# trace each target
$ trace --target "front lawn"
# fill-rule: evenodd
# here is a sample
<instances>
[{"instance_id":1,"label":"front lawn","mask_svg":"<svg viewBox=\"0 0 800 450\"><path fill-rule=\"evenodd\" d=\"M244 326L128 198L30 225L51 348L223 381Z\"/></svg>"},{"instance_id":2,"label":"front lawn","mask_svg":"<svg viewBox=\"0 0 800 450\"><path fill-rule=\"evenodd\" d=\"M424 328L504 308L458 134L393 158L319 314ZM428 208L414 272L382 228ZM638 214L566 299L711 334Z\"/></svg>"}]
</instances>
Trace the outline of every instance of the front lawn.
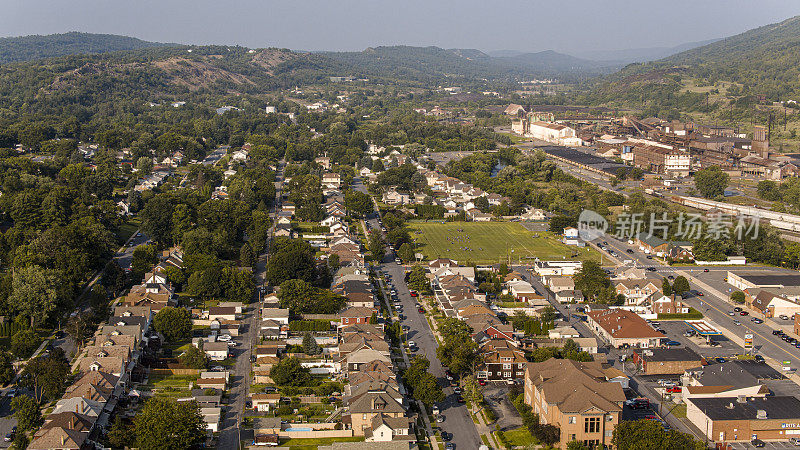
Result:
<instances>
[{"instance_id":1,"label":"front lawn","mask_svg":"<svg viewBox=\"0 0 800 450\"><path fill-rule=\"evenodd\" d=\"M355 437L331 438L317 438L291 439L281 439L279 445L290 448L294 450L316 450L320 446L329 446L336 442L360 442L364 441L364 436L353 436Z\"/></svg>"},{"instance_id":2,"label":"front lawn","mask_svg":"<svg viewBox=\"0 0 800 450\"><path fill-rule=\"evenodd\" d=\"M524 426L513 430L503 432L503 437L509 446L514 447L521 446L526 448L530 445L539 443L534 437L533 437L528 429Z\"/></svg>"}]
</instances>

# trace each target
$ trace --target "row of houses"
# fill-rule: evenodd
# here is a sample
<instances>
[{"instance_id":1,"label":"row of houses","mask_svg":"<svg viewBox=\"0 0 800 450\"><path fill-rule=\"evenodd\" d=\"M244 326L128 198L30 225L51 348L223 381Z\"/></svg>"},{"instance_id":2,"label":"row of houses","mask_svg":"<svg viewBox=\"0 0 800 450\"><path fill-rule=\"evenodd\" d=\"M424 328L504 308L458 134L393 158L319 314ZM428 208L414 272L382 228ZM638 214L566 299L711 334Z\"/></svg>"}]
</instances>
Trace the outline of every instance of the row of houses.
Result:
<instances>
[{"instance_id":1,"label":"row of houses","mask_svg":"<svg viewBox=\"0 0 800 450\"><path fill-rule=\"evenodd\" d=\"M78 375L45 419L45 423L35 434L28 448L35 449L81 449L96 446L99 435L107 425L120 399L138 397L139 392L130 388L134 372L145 348L153 341L159 341L159 336L149 330L156 310L170 303L172 293L161 272L166 266L182 262L182 256L179 251L167 252L162 255L161 260L145 278L145 283L137 286L114 308L112 317L100 325L87 346L81 349L72 366L73 372Z\"/></svg>"}]
</instances>

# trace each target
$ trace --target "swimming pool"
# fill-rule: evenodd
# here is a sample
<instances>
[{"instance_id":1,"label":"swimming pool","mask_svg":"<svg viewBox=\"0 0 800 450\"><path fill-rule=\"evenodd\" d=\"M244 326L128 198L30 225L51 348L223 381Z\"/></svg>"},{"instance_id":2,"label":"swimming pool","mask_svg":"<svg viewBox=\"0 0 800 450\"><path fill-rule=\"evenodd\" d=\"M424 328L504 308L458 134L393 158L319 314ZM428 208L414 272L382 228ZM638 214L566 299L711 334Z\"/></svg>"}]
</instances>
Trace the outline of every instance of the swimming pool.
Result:
<instances>
[{"instance_id":1,"label":"swimming pool","mask_svg":"<svg viewBox=\"0 0 800 450\"><path fill-rule=\"evenodd\" d=\"M285 430L283 431L292 432L302 432L313 431L313 429L309 427L296 428L292 427L293 428L288 428Z\"/></svg>"}]
</instances>

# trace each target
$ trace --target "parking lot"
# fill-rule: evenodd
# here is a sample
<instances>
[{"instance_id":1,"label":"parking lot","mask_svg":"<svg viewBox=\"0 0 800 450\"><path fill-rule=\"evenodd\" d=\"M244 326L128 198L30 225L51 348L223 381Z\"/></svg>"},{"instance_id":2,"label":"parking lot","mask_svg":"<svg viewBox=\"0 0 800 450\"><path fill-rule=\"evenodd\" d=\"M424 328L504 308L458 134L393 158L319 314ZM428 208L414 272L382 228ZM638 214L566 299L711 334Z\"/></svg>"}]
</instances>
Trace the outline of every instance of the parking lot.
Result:
<instances>
[{"instance_id":1,"label":"parking lot","mask_svg":"<svg viewBox=\"0 0 800 450\"><path fill-rule=\"evenodd\" d=\"M687 347L704 357L713 359L718 357L729 358L734 355L742 354L743 349L733 342L722 336L716 336L711 338L720 345L712 346L706 344L705 338L694 337L690 338L683 335L690 328L684 321L660 321L658 328L664 330L668 339L682 343L680 347Z\"/></svg>"}]
</instances>

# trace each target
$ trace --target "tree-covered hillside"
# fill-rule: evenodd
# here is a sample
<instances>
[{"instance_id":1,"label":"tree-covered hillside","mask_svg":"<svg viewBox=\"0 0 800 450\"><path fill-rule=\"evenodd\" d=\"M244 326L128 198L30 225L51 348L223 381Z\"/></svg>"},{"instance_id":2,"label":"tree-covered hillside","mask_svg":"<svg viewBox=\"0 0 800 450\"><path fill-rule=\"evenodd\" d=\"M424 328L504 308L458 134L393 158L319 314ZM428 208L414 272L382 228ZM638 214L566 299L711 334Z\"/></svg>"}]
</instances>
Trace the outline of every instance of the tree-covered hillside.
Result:
<instances>
[{"instance_id":1,"label":"tree-covered hillside","mask_svg":"<svg viewBox=\"0 0 800 450\"><path fill-rule=\"evenodd\" d=\"M719 100L716 106L725 108L748 107L757 100L778 101L800 98L800 15L782 22L761 27L653 62L641 64L631 64L620 71L599 81L588 98L591 103L607 103L665 110L670 109L683 111L700 110L706 108L707 98L711 98L708 109L714 110L714 100Z\"/></svg>"},{"instance_id":2,"label":"tree-covered hillside","mask_svg":"<svg viewBox=\"0 0 800 450\"><path fill-rule=\"evenodd\" d=\"M166 44L144 41L136 38L117 35L71 32L62 34L42 35L33 35L18 37L0 38L0 64L76 54L88 54L137 49L168 45Z\"/></svg>"}]
</instances>

